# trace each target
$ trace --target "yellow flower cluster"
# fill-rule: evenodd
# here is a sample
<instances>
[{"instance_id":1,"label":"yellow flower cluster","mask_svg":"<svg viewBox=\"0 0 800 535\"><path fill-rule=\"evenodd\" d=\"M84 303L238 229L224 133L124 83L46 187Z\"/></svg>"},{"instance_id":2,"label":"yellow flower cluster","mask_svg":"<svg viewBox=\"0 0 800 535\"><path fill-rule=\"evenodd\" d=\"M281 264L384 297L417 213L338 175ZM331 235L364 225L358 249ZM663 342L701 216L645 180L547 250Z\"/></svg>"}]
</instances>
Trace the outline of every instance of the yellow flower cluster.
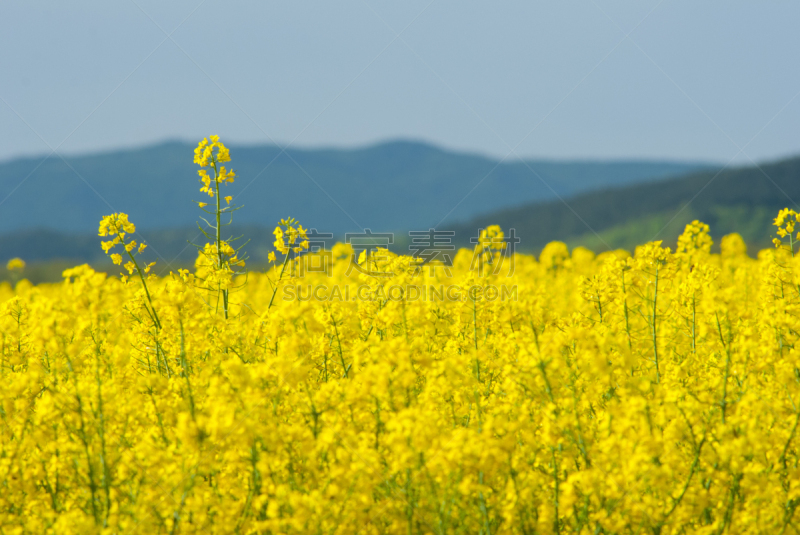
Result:
<instances>
[{"instance_id":1,"label":"yellow flower cluster","mask_svg":"<svg viewBox=\"0 0 800 535\"><path fill-rule=\"evenodd\" d=\"M234 269L237 267L245 267L245 260L239 259L236 252L229 243L223 240L220 249L217 248L216 244L208 243L199 251L198 256L195 262L195 272L194 276L198 279L204 281L204 286L211 289L221 288L226 290L230 288L235 274ZM221 257L223 260L221 264L218 262Z\"/></svg>"},{"instance_id":2,"label":"yellow flower cluster","mask_svg":"<svg viewBox=\"0 0 800 535\"><path fill-rule=\"evenodd\" d=\"M130 259L123 267L131 274L138 270L139 266L132 252L135 248L140 255L148 246L144 243L137 243L135 239L125 240L126 233L133 234L136 230L135 225L128 220L128 215L124 213L115 213L107 216L104 216L100 223L98 235L102 237L105 236L113 236L113 239L101 242L101 246L106 254L108 254L110 258L115 265L120 265L123 260L122 255L117 253L110 253L110 250L121 244ZM155 262L142 266L143 273L149 273Z\"/></svg>"},{"instance_id":3,"label":"yellow flower cluster","mask_svg":"<svg viewBox=\"0 0 800 535\"><path fill-rule=\"evenodd\" d=\"M793 253L795 241L800 241L800 232L793 236L796 224L800 219L800 214L793 210L786 208L779 211L778 215L772 224L778 228L777 233L779 237L772 240L776 247L785 247L782 243L783 238L788 237L789 241L788 249Z\"/></svg>"},{"instance_id":4,"label":"yellow flower cluster","mask_svg":"<svg viewBox=\"0 0 800 535\"><path fill-rule=\"evenodd\" d=\"M309 244L306 236L307 230L302 227L294 218L282 219L273 232L275 239L273 244L276 250L285 255L291 250L296 254L308 248Z\"/></svg>"},{"instance_id":5,"label":"yellow flower cluster","mask_svg":"<svg viewBox=\"0 0 800 535\"><path fill-rule=\"evenodd\" d=\"M476 276L473 259L480 251L459 250L448 270L417 270L414 259L385 252L370 258L387 276L373 276L349 269L355 253L348 245L335 246L329 273L295 270L283 277L287 264L314 260L301 255L263 274L252 274L232 298L229 320L210 309L187 271L147 282L152 300L144 300L142 285L107 277L85 265L66 271L60 284L0 286L0 532L17 534L260 533L473 534L594 533L632 534L797 533L800 529L800 345L800 262L783 247L748 257L740 236L724 237L720 254L711 254L707 226L693 222L675 254L658 242L596 256L586 249L551 243L538 258L516 254L514 268ZM340 299L286 299L287 287L359 285L364 291ZM113 236L134 231L119 213L104 220L100 233ZM413 287L479 289L467 292L411 299ZM284 222L280 230L298 241L304 236L297 222ZM514 287L503 299L492 299L489 287ZM143 319L151 308L158 313L157 329Z\"/></svg>"},{"instance_id":6,"label":"yellow flower cluster","mask_svg":"<svg viewBox=\"0 0 800 535\"><path fill-rule=\"evenodd\" d=\"M9 271L22 271L26 265L25 261L19 258L12 258L7 262L6 269Z\"/></svg>"},{"instance_id":7,"label":"yellow flower cluster","mask_svg":"<svg viewBox=\"0 0 800 535\"><path fill-rule=\"evenodd\" d=\"M214 135L204 138L198 145L194 152L194 162L202 167L213 165L214 161L221 163L230 161L230 156L229 151L219 140L219 136ZM216 159L213 155L216 148Z\"/></svg>"},{"instance_id":8,"label":"yellow flower cluster","mask_svg":"<svg viewBox=\"0 0 800 535\"><path fill-rule=\"evenodd\" d=\"M194 162L202 167L213 167L214 177L212 178L204 168L197 171L203 186L200 191L206 193L213 198L216 192L218 195L218 184L223 183L233 183L236 175L233 170L228 170L223 166L217 164L231 161L229 150L219 140L219 136L213 135L208 138L204 138L198 145L194 152ZM229 205L232 197L226 197L226 201ZM207 205L206 203L198 203L201 208ZM214 184L212 187L212 180Z\"/></svg>"}]
</instances>

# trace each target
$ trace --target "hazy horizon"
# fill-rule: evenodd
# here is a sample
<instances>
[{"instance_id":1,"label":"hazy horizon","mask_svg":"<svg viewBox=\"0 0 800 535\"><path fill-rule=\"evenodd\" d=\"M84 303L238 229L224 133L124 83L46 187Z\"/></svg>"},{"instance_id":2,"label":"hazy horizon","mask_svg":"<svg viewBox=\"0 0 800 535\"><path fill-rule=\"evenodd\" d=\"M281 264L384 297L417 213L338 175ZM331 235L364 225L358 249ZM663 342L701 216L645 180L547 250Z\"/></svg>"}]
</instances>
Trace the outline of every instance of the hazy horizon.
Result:
<instances>
[{"instance_id":1,"label":"hazy horizon","mask_svg":"<svg viewBox=\"0 0 800 535\"><path fill-rule=\"evenodd\" d=\"M501 161L504 155L496 155L480 151L447 146L439 142L417 138L395 137L352 145L338 145L334 143L307 146L298 144L291 145L287 150L308 152L319 151L353 151L366 150L379 146L401 143L426 145L438 150L449 153L483 158L494 161ZM661 163L683 163L722 167L727 163L720 160L637 156L633 157L615 156L583 157L579 156L553 157L531 155L522 158L526 161L532 161L562 163L646 162ZM67 158L79 158L99 155L137 151L173 143L196 145L195 139L171 137L129 145L104 147L95 149L69 151L59 150L58 153ZM49 149L42 151L12 155L11 157L0 159L0 165L18 160L40 160L47 157L59 158ZM254 141L227 144L231 149L242 148L273 147L282 148L287 144ZM800 156L800 149L795 153L781 155L764 161L780 160ZM504 162L513 163L519 159L509 155ZM750 162L738 162L744 166L748 166ZM732 164L727 167L736 167L739 165Z\"/></svg>"}]
</instances>

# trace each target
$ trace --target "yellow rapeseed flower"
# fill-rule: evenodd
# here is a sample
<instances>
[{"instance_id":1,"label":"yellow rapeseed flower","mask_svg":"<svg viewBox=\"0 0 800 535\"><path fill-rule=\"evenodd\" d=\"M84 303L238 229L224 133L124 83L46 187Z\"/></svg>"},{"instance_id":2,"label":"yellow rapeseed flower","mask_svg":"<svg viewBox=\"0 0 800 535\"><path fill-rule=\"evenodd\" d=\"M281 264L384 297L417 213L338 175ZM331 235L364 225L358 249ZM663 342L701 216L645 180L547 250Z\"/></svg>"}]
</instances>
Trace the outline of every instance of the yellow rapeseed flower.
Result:
<instances>
[{"instance_id":1,"label":"yellow rapeseed flower","mask_svg":"<svg viewBox=\"0 0 800 535\"><path fill-rule=\"evenodd\" d=\"M26 263L22 259L18 258L12 258L7 262L6 269L10 271L22 271L25 267Z\"/></svg>"}]
</instances>

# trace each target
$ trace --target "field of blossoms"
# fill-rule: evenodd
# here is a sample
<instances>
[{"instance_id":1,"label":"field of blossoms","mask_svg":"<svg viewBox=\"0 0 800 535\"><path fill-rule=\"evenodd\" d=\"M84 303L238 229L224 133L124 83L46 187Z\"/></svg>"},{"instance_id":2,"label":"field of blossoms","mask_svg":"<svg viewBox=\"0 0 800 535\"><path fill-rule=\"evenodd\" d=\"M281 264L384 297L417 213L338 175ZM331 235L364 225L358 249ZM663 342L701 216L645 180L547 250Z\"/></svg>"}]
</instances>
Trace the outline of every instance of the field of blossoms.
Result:
<instances>
[{"instance_id":1,"label":"field of blossoms","mask_svg":"<svg viewBox=\"0 0 800 535\"><path fill-rule=\"evenodd\" d=\"M34 286L26 281L0 285L0 534L350 534L531 534L535 533L642 534L800 533L800 436L800 360L794 346L800 339L800 259L794 257L796 212L778 213L776 247L750 258L739 235L724 236L715 255L707 226L696 221L687 227L674 252L655 241L628 252L595 253L553 242L537 257L507 253L500 228L485 229L475 249L457 251L450 266L380 251L367 254L340 243L329 252L308 253L307 230L289 218L277 227L273 267L266 273L247 272L243 250L222 238L223 221L236 207L219 189L236 176L219 165L231 157L215 137L200 144L195 157L208 201L208 244L199 248L196 269L157 278L139 258L134 226L123 213L102 218L98 242L129 275L111 278L84 265L64 272L64 282Z\"/></svg>"}]
</instances>

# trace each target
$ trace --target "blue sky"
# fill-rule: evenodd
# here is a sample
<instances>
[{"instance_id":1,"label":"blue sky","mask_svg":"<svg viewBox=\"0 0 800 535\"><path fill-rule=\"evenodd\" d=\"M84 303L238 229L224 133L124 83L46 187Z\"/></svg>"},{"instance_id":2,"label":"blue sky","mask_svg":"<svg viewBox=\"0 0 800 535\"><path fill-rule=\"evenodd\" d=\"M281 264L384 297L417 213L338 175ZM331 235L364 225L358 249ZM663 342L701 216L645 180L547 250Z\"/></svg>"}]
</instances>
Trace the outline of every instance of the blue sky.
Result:
<instances>
[{"instance_id":1,"label":"blue sky","mask_svg":"<svg viewBox=\"0 0 800 535\"><path fill-rule=\"evenodd\" d=\"M0 90L0 160L52 151L68 154L147 144L169 139L195 140L214 132L231 142L353 147L394 138L423 139L455 150L474 151L499 157L694 159L744 164L800 153L800 69L799 3L790 1L682 0L643 0L473 1L467 0L223 2L188 0L70 1L4 0Z\"/></svg>"}]
</instances>

